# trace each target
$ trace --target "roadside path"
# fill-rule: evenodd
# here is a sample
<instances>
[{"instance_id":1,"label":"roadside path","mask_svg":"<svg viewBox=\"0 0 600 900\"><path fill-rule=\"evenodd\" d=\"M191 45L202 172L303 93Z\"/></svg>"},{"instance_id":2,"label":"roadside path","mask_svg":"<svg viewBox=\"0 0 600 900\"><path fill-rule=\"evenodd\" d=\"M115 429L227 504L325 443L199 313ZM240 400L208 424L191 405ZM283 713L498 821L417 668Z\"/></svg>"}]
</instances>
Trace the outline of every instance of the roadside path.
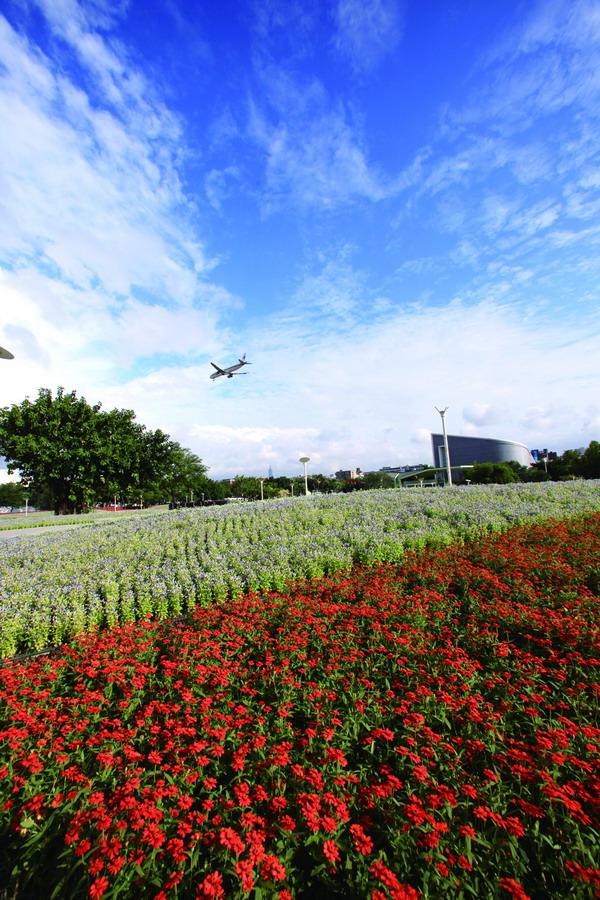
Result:
<instances>
[{"instance_id":1,"label":"roadside path","mask_svg":"<svg viewBox=\"0 0 600 900\"><path fill-rule=\"evenodd\" d=\"M75 523L71 524L33 527L25 527L13 529L0 530L0 541L16 538L23 538L27 539L50 535L56 532L81 528L86 527L86 523Z\"/></svg>"}]
</instances>

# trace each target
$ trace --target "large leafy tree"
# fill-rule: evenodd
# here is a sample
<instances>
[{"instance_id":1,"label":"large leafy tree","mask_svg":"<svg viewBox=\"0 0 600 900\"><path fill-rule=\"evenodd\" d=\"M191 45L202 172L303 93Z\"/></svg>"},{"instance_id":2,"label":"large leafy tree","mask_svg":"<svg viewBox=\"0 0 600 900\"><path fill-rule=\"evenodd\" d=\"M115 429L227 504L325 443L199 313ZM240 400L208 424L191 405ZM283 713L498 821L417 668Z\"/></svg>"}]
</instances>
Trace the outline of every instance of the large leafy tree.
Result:
<instances>
[{"instance_id":1,"label":"large leafy tree","mask_svg":"<svg viewBox=\"0 0 600 900\"><path fill-rule=\"evenodd\" d=\"M155 485L156 500L162 500L169 499L172 503L189 501L200 502L203 494L207 497L212 495L212 483L206 476L207 468L199 457L190 450L173 443L168 454L164 458L161 453L156 453L156 459L161 461L164 471L160 480Z\"/></svg>"},{"instance_id":2,"label":"large leafy tree","mask_svg":"<svg viewBox=\"0 0 600 900\"><path fill-rule=\"evenodd\" d=\"M161 431L150 431L135 421L135 413L130 410L102 411L99 403L92 406L74 392L67 393L59 387L55 395L48 389L41 389L35 401L28 400L0 410L0 452L6 457L9 471L19 470L23 486L45 491L56 514L86 511L96 500L104 500L117 493L120 497L132 496L145 488L152 488L165 477L178 446Z\"/></svg>"},{"instance_id":3,"label":"large leafy tree","mask_svg":"<svg viewBox=\"0 0 600 900\"><path fill-rule=\"evenodd\" d=\"M581 465L581 474L586 478L600 478L600 442L593 440L585 451L582 458Z\"/></svg>"},{"instance_id":4,"label":"large leafy tree","mask_svg":"<svg viewBox=\"0 0 600 900\"><path fill-rule=\"evenodd\" d=\"M0 484L0 507L7 507L11 510L25 505L26 494L22 485L14 482Z\"/></svg>"},{"instance_id":5,"label":"large leafy tree","mask_svg":"<svg viewBox=\"0 0 600 900\"><path fill-rule=\"evenodd\" d=\"M466 476L473 484L500 484L517 482L519 480L512 467L505 463L482 463L473 465L467 472Z\"/></svg>"}]
</instances>

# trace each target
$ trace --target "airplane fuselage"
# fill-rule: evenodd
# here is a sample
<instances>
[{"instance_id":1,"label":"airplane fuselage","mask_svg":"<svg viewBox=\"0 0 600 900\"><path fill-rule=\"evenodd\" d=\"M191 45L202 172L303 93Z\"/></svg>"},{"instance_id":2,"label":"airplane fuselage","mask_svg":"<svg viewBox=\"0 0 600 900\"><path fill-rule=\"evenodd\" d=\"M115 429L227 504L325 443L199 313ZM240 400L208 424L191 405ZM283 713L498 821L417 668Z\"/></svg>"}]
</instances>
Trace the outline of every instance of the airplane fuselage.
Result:
<instances>
[{"instance_id":1,"label":"airplane fuselage","mask_svg":"<svg viewBox=\"0 0 600 900\"><path fill-rule=\"evenodd\" d=\"M237 371L245 366L251 364L245 360L245 353L237 364L228 367L222 368L211 362L211 364L216 371L210 375L210 379L214 380L225 375L227 378L231 378L236 374L241 374Z\"/></svg>"}]
</instances>

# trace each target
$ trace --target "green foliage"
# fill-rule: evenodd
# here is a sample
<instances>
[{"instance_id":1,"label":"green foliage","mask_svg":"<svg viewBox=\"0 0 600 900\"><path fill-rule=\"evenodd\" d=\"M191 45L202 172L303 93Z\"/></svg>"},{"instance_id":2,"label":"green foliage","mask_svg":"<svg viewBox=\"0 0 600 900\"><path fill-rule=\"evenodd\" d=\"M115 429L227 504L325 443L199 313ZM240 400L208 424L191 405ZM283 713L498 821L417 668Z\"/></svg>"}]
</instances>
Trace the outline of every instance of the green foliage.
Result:
<instances>
[{"instance_id":1,"label":"green foliage","mask_svg":"<svg viewBox=\"0 0 600 900\"><path fill-rule=\"evenodd\" d=\"M393 477L387 473L375 472L368 472L363 476L362 483L364 489L380 489L393 488L395 483Z\"/></svg>"},{"instance_id":2,"label":"green foliage","mask_svg":"<svg viewBox=\"0 0 600 900\"><path fill-rule=\"evenodd\" d=\"M524 482L529 480L529 475L530 469L515 460L510 460L505 463L514 473L517 481L522 481Z\"/></svg>"},{"instance_id":3,"label":"green foliage","mask_svg":"<svg viewBox=\"0 0 600 900\"><path fill-rule=\"evenodd\" d=\"M483 463L475 464L468 472L468 479L474 484L505 484L517 482L519 479L512 467L506 463Z\"/></svg>"},{"instance_id":4,"label":"green foliage","mask_svg":"<svg viewBox=\"0 0 600 900\"><path fill-rule=\"evenodd\" d=\"M172 503L189 501L200 502L204 493L205 497L210 493L209 487L212 483L206 476L207 468L199 457L190 450L172 442L163 465L164 473L163 478L157 481L151 489L143 492L147 502L160 502L168 499Z\"/></svg>"},{"instance_id":5,"label":"green foliage","mask_svg":"<svg viewBox=\"0 0 600 900\"><path fill-rule=\"evenodd\" d=\"M567 450L560 456L553 460L548 461L546 465L542 462L536 464L536 468L544 471L547 465L548 476L555 481L582 478L590 479L600 477L600 442L593 440L582 454L579 450L571 449Z\"/></svg>"},{"instance_id":6,"label":"green foliage","mask_svg":"<svg viewBox=\"0 0 600 900\"><path fill-rule=\"evenodd\" d=\"M0 507L7 507L13 509L24 506L25 502L25 491L22 485L17 483L6 483L0 485Z\"/></svg>"},{"instance_id":7,"label":"green foliage","mask_svg":"<svg viewBox=\"0 0 600 900\"><path fill-rule=\"evenodd\" d=\"M182 464L186 463L186 474L193 467L196 474L204 474L205 468L196 456L193 463L185 456L194 457L159 430L151 431L135 421L135 413L131 410L101 411L101 403L91 406L74 392L66 393L60 386L55 395L48 389L40 389L36 401L25 400L21 403L0 410L0 452L7 458L9 472L19 469L23 486L36 494L43 494L56 514L80 513L88 510L95 502L111 500L115 494L124 502L137 500L142 491L150 495L167 489L165 485Z\"/></svg>"},{"instance_id":8,"label":"green foliage","mask_svg":"<svg viewBox=\"0 0 600 900\"><path fill-rule=\"evenodd\" d=\"M600 478L600 442L593 440L584 453L582 458L581 473L584 478Z\"/></svg>"}]
</instances>

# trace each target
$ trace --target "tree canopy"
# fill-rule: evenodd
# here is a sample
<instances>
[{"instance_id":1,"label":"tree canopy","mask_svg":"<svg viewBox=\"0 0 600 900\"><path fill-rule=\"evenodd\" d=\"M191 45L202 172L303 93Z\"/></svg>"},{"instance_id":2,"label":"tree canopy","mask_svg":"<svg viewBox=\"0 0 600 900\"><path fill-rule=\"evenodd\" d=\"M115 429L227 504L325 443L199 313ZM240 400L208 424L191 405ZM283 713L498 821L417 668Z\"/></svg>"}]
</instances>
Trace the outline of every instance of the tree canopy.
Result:
<instances>
[{"instance_id":1,"label":"tree canopy","mask_svg":"<svg viewBox=\"0 0 600 900\"><path fill-rule=\"evenodd\" d=\"M118 494L122 499L137 497L143 491L156 492L170 475L184 451L161 430L151 431L135 421L135 412L125 409L103 412L100 403L92 405L73 391L68 394L59 386L54 397L50 389L40 389L36 401L26 399L21 403L0 410L0 453L5 456L9 472L19 469L22 486L45 494L56 514L86 511L95 503L107 500Z\"/></svg>"},{"instance_id":2,"label":"tree canopy","mask_svg":"<svg viewBox=\"0 0 600 900\"><path fill-rule=\"evenodd\" d=\"M0 507L6 507L11 510L25 506L26 493L22 485L18 483L9 482L0 484Z\"/></svg>"}]
</instances>

